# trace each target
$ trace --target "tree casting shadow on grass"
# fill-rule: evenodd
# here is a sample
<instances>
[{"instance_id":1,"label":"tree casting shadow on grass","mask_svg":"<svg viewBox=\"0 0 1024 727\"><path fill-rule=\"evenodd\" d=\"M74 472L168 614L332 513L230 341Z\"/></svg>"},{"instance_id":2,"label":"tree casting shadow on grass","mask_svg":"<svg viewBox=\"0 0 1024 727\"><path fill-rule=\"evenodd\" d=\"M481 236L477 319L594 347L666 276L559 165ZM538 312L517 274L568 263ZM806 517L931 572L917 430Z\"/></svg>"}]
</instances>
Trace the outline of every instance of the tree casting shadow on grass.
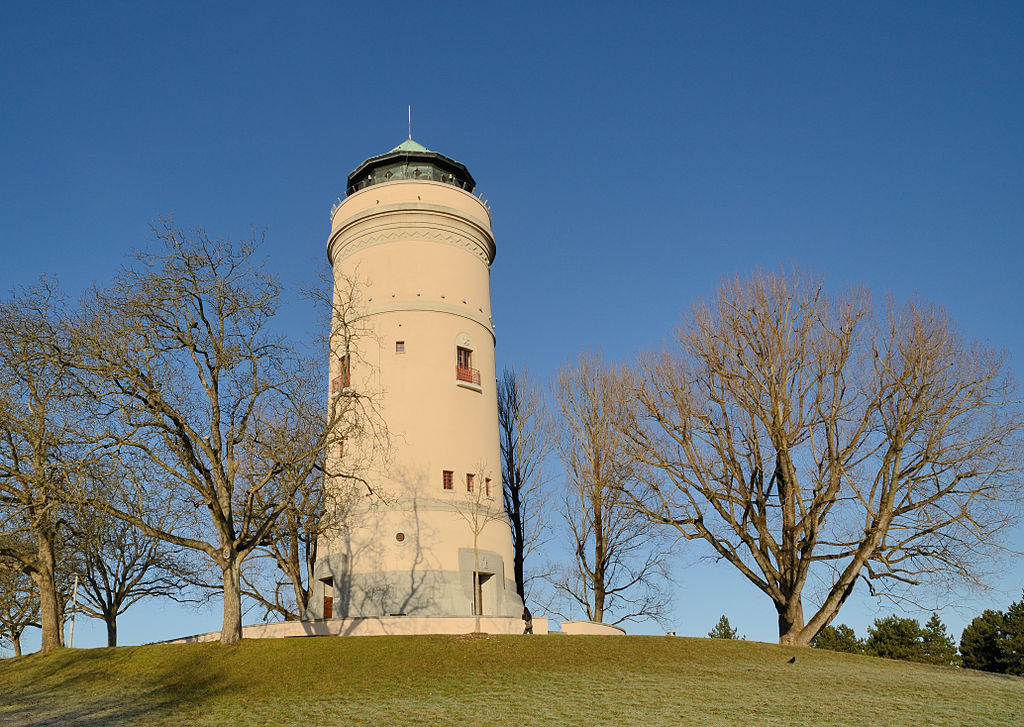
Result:
<instances>
[{"instance_id":1,"label":"tree casting shadow on grass","mask_svg":"<svg viewBox=\"0 0 1024 727\"><path fill-rule=\"evenodd\" d=\"M187 713L201 713L206 702L218 698L235 687L233 681L218 668L209 669L205 659L196 659L193 669L179 659L168 659L154 669L146 665L135 680L104 681L103 675L110 667L110 660L132 657L131 652L122 656L117 649L94 649L74 653L75 661L71 663L59 652L50 656L34 655L17 660L23 664L34 659L47 660L42 664L32 665L33 680L14 686L0 668L0 682L7 682L0 695L0 723L8 727L39 727L55 725L70 727L101 727L118 724L145 724L150 720L159 720ZM97 689L97 684L104 684L104 688Z\"/></svg>"}]
</instances>

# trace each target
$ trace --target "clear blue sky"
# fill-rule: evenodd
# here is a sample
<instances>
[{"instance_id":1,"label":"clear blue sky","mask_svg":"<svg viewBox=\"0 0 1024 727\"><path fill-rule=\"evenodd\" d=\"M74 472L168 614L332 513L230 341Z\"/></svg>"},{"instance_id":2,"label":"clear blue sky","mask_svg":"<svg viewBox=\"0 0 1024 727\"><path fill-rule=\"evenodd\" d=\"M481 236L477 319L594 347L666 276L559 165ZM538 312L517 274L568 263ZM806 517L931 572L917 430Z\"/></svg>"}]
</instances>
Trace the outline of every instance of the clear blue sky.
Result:
<instances>
[{"instance_id":1,"label":"clear blue sky","mask_svg":"<svg viewBox=\"0 0 1024 727\"><path fill-rule=\"evenodd\" d=\"M151 219L172 213L180 223L241 237L251 226L269 231L269 261L285 281L309 279L324 262L330 209L355 165L398 144L406 136L406 104L413 105L413 135L420 143L466 163L493 207L498 253L491 279L500 364L526 364L542 379L584 347L599 347L614 360L660 343L692 300L713 290L723 275L796 262L823 274L832 286L855 281L902 298L915 293L945 305L965 330L1024 360L1021 230L1024 224L1024 7L1021 3L670 3L241 3L204 10L135 3L6 3L0 13L0 292L52 273L73 293L109 277L130 247L145 245ZM748 638L775 640L774 613L768 600L723 566L698 565L681 570L675 630L703 635L724 611ZM142 604L121 622L125 644L218 627L218 613L196 616ZM956 634L975 611L1020 598L1024 570L1019 557L995 579L998 590L941 613ZM878 612L870 601L854 599L839 617L862 633ZM102 629L78 622L80 645L102 644ZM295 306L288 323L298 332L310 329L304 311Z\"/></svg>"}]
</instances>

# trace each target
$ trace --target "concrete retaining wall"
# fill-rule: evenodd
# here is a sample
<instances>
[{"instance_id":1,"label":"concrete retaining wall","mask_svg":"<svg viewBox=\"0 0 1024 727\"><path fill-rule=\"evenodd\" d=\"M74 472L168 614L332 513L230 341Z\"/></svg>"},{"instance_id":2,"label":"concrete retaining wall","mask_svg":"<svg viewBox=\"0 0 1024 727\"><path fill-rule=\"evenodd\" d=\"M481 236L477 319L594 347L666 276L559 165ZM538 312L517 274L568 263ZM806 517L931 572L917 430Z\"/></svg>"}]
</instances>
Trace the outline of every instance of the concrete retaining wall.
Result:
<instances>
[{"instance_id":1,"label":"concrete retaining wall","mask_svg":"<svg viewBox=\"0 0 1024 727\"><path fill-rule=\"evenodd\" d=\"M617 626L591 621L569 621L561 623L561 629L563 634L611 635L626 635L625 630Z\"/></svg>"},{"instance_id":2,"label":"concrete retaining wall","mask_svg":"<svg viewBox=\"0 0 1024 727\"><path fill-rule=\"evenodd\" d=\"M476 618L471 616L459 617L374 617L288 622L243 626L243 638L251 639L314 636L378 636L382 635L467 634L477 631ZM520 618L490 617L480 617L479 632L491 634L523 634L524 623ZM187 643L215 641L220 638L220 631L174 639L161 643ZM545 618L533 618L534 634L548 634L548 620Z\"/></svg>"}]
</instances>

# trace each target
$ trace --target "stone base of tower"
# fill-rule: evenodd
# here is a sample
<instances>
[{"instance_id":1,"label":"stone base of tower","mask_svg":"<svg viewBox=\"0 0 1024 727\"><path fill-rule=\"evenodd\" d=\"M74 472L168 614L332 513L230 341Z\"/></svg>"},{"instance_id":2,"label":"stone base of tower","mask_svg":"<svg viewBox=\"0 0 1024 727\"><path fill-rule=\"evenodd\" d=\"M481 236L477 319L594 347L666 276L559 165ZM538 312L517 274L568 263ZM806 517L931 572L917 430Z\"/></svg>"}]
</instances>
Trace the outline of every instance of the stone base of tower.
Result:
<instances>
[{"instance_id":1,"label":"stone base of tower","mask_svg":"<svg viewBox=\"0 0 1024 727\"><path fill-rule=\"evenodd\" d=\"M504 560L495 552L481 551L474 555L472 549L464 548L458 551L459 571L419 569L362 573L352 573L346 567L348 559L344 554L334 554L318 560L314 572L314 594L304 618L311 620L404 617L474 617L478 612L482 617L521 619L523 604L515 589L514 581L504 578ZM475 577L474 572L479 572L479 586Z\"/></svg>"}]
</instances>

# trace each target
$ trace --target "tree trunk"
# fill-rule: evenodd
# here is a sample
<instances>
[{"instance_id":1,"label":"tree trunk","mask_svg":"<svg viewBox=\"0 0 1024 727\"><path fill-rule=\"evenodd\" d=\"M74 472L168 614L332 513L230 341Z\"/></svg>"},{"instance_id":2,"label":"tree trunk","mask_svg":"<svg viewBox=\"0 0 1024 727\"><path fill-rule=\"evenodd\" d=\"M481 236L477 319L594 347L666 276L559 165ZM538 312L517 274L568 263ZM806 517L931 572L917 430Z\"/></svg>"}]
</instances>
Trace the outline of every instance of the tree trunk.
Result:
<instances>
[{"instance_id":1,"label":"tree trunk","mask_svg":"<svg viewBox=\"0 0 1024 727\"><path fill-rule=\"evenodd\" d=\"M59 646L63 647L67 646L64 627L67 621L64 600L58 590L57 595L57 631ZM54 579L54 587L56 591L56 582Z\"/></svg>"},{"instance_id":2,"label":"tree trunk","mask_svg":"<svg viewBox=\"0 0 1024 727\"><path fill-rule=\"evenodd\" d=\"M312 592L312 584L315 562L315 555L313 560L306 559L306 572L310 583L303 583L302 572L299 562L299 556L296 550L294 555L289 558L289 565L290 571L289 575L296 601L296 613L294 617L289 614L285 614L285 620L300 620L304 618L307 612Z\"/></svg>"},{"instance_id":3,"label":"tree trunk","mask_svg":"<svg viewBox=\"0 0 1024 727\"><path fill-rule=\"evenodd\" d=\"M10 635L10 639L14 647L15 657L19 657L22 656L21 637L21 633Z\"/></svg>"},{"instance_id":4,"label":"tree trunk","mask_svg":"<svg viewBox=\"0 0 1024 727\"><path fill-rule=\"evenodd\" d=\"M107 647L115 647L117 644L117 632L116 613L112 614L104 614L104 620L106 624L107 636Z\"/></svg>"},{"instance_id":5,"label":"tree trunk","mask_svg":"<svg viewBox=\"0 0 1024 727\"><path fill-rule=\"evenodd\" d=\"M237 553L233 552L229 556L228 564L222 567L224 588L223 621L222 625L220 643L225 644L234 644L239 642L242 637L241 608L240 571Z\"/></svg>"},{"instance_id":6,"label":"tree trunk","mask_svg":"<svg viewBox=\"0 0 1024 727\"><path fill-rule=\"evenodd\" d=\"M479 565L478 536L474 531L474 540L473 544L474 550L474 595L473 593L475 622L474 633L480 633L481 629L482 597L480 580Z\"/></svg>"},{"instance_id":7,"label":"tree trunk","mask_svg":"<svg viewBox=\"0 0 1024 727\"><path fill-rule=\"evenodd\" d=\"M588 608L588 619L595 622L603 622L603 618L605 607L606 594L605 583L605 573L602 560L603 554L601 548L595 547L595 559L596 563L592 576L591 584L593 596L593 606Z\"/></svg>"},{"instance_id":8,"label":"tree trunk","mask_svg":"<svg viewBox=\"0 0 1024 727\"><path fill-rule=\"evenodd\" d=\"M524 563L524 550L525 546L523 529L520 519L521 515L517 512L515 522L513 523L514 529L513 557L514 575L517 593L525 604Z\"/></svg>"},{"instance_id":9,"label":"tree trunk","mask_svg":"<svg viewBox=\"0 0 1024 727\"><path fill-rule=\"evenodd\" d=\"M31 571L31 576L37 587L40 599L41 653L47 653L62 647L62 624L54 575L55 560L52 543L47 537L39 535L36 567Z\"/></svg>"},{"instance_id":10,"label":"tree trunk","mask_svg":"<svg viewBox=\"0 0 1024 727\"><path fill-rule=\"evenodd\" d=\"M606 598L606 571L605 566L607 555L600 516L599 505L595 504L595 512L599 513L595 520L595 536L594 557L595 563L592 582L594 599L593 610L590 621L603 622Z\"/></svg>"},{"instance_id":11,"label":"tree trunk","mask_svg":"<svg viewBox=\"0 0 1024 727\"><path fill-rule=\"evenodd\" d=\"M508 486L509 498L511 502L511 510L509 514L513 543L513 565L516 588L517 593L525 605L524 561L525 557L525 531L522 519L522 510L520 496L520 488L517 483L513 483Z\"/></svg>"},{"instance_id":12,"label":"tree trunk","mask_svg":"<svg viewBox=\"0 0 1024 727\"><path fill-rule=\"evenodd\" d=\"M779 643L785 645L795 645L804 646L809 645L810 639L804 633L804 617L800 597L795 597L785 604L777 604L779 632Z\"/></svg>"}]
</instances>

